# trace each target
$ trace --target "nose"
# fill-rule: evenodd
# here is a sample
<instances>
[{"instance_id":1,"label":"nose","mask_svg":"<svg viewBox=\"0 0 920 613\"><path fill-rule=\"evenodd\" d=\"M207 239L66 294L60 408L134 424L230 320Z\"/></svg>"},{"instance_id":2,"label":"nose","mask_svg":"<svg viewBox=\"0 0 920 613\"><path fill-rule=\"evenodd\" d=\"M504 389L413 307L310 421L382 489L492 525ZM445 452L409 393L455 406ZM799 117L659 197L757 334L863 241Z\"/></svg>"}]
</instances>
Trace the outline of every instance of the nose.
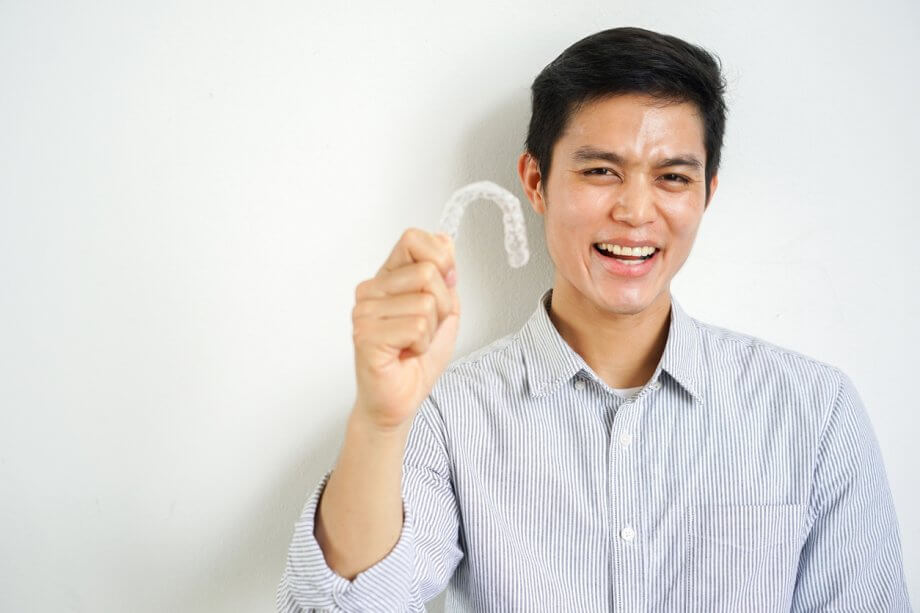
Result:
<instances>
[{"instance_id":1,"label":"nose","mask_svg":"<svg viewBox=\"0 0 920 613\"><path fill-rule=\"evenodd\" d=\"M623 183L622 187L618 192L610 215L614 220L634 226L639 226L654 220L656 213L653 188L646 181L635 178L631 178Z\"/></svg>"}]
</instances>

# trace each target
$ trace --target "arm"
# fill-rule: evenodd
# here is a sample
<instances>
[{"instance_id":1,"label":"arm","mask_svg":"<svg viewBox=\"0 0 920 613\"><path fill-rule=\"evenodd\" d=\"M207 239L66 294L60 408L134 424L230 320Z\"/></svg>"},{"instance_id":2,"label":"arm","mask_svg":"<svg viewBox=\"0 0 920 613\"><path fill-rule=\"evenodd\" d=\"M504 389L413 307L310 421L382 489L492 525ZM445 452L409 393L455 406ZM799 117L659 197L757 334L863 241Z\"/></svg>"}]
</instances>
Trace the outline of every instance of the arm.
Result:
<instances>
[{"instance_id":1,"label":"arm","mask_svg":"<svg viewBox=\"0 0 920 613\"><path fill-rule=\"evenodd\" d=\"M911 610L904 574L898 523L878 441L862 401L848 376L840 371L838 391L819 444L816 467L809 504L809 517L813 523L801 553L797 581L792 601L792 611L846 611L899 612Z\"/></svg>"},{"instance_id":2,"label":"arm","mask_svg":"<svg viewBox=\"0 0 920 613\"><path fill-rule=\"evenodd\" d=\"M401 464L402 482L397 513L402 516L395 530L395 544L382 546L387 550L361 549L361 543L383 543L388 537L383 533L392 527L383 522L377 524L383 529L372 538L363 532L368 525L373 526L378 520L370 516L378 509L373 499L366 518L360 512L353 515L359 526L354 529L344 526L345 542L354 542L362 561L344 560L355 569L354 577L341 576L328 562L330 556L320 544L314 531L317 506L322 517L326 507L317 504L328 493L331 477L339 468L327 473L312 493L296 526L286 565L276 596L277 610L287 613L298 613L318 609L342 612L372 610L425 612L424 603L438 595L445 587L463 555L458 540L459 512L450 479L450 464L436 412L428 413L435 405L427 398L411 423ZM343 478L343 490L355 494L350 500L352 504L366 496L353 490L368 486L365 476L360 476L354 487ZM330 549L342 550L346 547L330 543ZM339 514L332 505L330 516Z\"/></svg>"},{"instance_id":3,"label":"arm","mask_svg":"<svg viewBox=\"0 0 920 613\"><path fill-rule=\"evenodd\" d=\"M314 530L316 539L323 551L328 565L339 575L351 581L359 573L383 558L398 541L404 521L401 493L402 463L410 421L389 432L381 431L361 419L359 412L353 412L349 418L345 440L340 458L321 495Z\"/></svg>"}]
</instances>

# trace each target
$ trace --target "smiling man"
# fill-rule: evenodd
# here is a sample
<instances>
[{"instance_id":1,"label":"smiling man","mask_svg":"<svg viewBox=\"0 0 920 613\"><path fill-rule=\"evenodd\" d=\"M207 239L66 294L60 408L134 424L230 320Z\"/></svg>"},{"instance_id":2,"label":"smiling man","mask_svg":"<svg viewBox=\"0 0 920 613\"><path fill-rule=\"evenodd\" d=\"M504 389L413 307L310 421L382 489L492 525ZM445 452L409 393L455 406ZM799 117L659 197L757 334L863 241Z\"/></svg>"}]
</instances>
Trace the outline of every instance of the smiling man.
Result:
<instances>
[{"instance_id":1,"label":"smiling man","mask_svg":"<svg viewBox=\"0 0 920 613\"><path fill-rule=\"evenodd\" d=\"M636 28L615 28L587 37L568 48L539 74L533 85L533 114L518 171L526 195L542 219L556 277L521 330L448 365L456 338L460 310L451 240L415 229L405 232L374 278L358 284L353 315L357 395L338 462L315 487L297 524L276 600L280 611L424 611L424 604L447 587L446 611L909 611L897 520L880 450L867 413L851 380L836 367L760 339L702 322L687 314L670 293L670 283L689 255L699 226L715 192L725 120L724 83L716 59L703 49L671 36Z\"/></svg>"},{"instance_id":2,"label":"smiling man","mask_svg":"<svg viewBox=\"0 0 920 613\"><path fill-rule=\"evenodd\" d=\"M581 102L580 111L573 113L549 154L544 142L546 130L535 113L527 149L518 160L521 181L535 211L545 218L546 243L556 268L550 314L556 328L569 345L614 389L644 385L655 369L668 337L667 322L671 304L668 284L688 257L706 205L718 187L715 167L706 170L705 128L695 103L668 101L642 93L607 94L599 100ZM710 128L720 143L723 128L721 124ZM547 78L537 80L535 97ZM616 347L629 347L629 351L610 351ZM718 114L721 99L713 99Z\"/></svg>"}]
</instances>

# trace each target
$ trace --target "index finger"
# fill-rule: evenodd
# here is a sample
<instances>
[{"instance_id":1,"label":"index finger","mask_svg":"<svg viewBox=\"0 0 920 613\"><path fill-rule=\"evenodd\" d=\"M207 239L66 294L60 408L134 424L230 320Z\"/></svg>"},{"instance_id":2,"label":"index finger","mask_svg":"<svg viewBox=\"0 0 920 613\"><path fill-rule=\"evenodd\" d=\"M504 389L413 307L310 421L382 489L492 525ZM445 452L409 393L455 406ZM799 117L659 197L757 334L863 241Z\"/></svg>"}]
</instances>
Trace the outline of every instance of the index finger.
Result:
<instances>
[{"instance_id":1,"label":"index finger","mask_svg":"<svg viewBox=\"0 0 920 613\"><path fill-rule=\"evenodd\" d=\"M453 241L445 234L434 234L415 228L409 228L403 234L378 272L391 271L411 263L429 261L436 265L442 276L446 276L448 272L454 268L454 250Z\"/></svg>"}]
</instances>

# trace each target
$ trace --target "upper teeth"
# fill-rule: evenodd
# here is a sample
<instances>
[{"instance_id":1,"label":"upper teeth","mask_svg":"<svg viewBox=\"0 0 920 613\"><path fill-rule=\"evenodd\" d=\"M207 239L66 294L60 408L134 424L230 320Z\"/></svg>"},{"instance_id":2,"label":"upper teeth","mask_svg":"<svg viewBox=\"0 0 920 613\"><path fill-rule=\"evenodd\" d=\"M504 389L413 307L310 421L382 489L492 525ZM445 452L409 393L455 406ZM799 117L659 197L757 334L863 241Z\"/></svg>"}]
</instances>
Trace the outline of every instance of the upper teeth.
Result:
<instances>
[{"instance_id":1,"label":"upper teeth","mask_svg":"<svg viewBox=\"0 0 920 613\"><path fill-rule=\"evenodd\" d=\"M617 255L634 256L640 256L644 257L650 255L656 251L656 248L651 246L635 247L621 246L616 244L602 243L598 243L598 246L602 249Z\"/></svg>"}]
</instances>

